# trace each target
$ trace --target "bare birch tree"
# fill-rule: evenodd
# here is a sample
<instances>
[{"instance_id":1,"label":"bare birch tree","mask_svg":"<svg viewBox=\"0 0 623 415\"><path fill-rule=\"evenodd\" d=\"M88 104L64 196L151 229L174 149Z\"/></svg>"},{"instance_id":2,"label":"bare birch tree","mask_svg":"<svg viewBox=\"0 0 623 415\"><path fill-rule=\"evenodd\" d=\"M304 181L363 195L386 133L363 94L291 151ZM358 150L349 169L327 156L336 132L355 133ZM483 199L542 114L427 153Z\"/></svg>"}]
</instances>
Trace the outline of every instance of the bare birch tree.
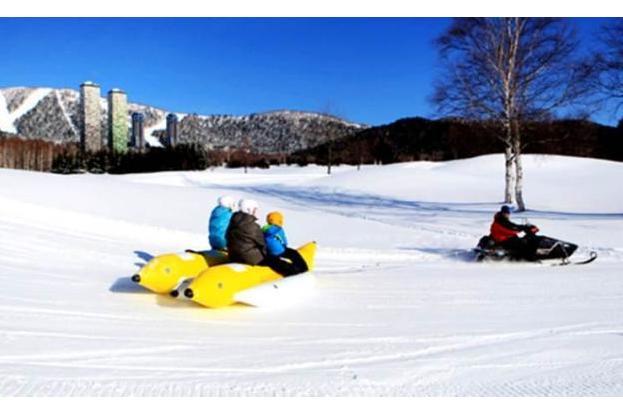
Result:
<instances>
[{"instance_id":1,"label":"bare birch tree","mask_svg":"<svg viewBox=\"0 0 623 415\"><path fill-rule=\"evenodd\" d=\"M443 35L436 40L439 50L444 73L435 86L435 92L432 98L440 113L485 121L496 128L498 139L504 144L505 164L505 185L504 202L509 203L516 202L519 211L526 210L523 198L523 167L521 157L524 147L521 136L524 121L543 119L551 116L557 110L570 106L588 92L588 81L592 71L592 67L575 56L578 44L574 31L564 19L544 18L515 18L457 18Z\"/></svg>"},{"instance_id":2,"label":"bare birch tree","mask_svg":"<svg viewBox=\"0 0 623 415\"><path fill-rule=\"evenodd\" d=\"M623 109L623 18L619 18L613 23L604 27L600 37L603 47L601 51L597 53L596 61L599 69L599 75L596 79L598 87L606 99L612 101L615 106L615 116Z\"/></svg>"}]
</instances>

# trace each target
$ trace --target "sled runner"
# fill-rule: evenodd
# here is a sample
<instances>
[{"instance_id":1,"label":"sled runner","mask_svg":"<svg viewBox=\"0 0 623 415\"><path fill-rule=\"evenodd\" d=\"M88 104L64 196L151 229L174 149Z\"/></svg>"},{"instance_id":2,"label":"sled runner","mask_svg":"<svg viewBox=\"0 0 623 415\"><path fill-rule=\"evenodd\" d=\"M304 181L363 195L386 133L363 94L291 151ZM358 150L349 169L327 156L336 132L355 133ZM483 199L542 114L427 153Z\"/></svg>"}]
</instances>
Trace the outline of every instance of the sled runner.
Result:
<instances>
[{"instance_id":1,"label":"sled runner","mask_svg":"<svg viewBox=\"0 0 623 415\"><path fill-rule=\"evenodd\" d=\"M264 283L241 291L234 295L234 301L257 307L276 307L295 303L310 294L315 285L315 277L310 271L302 274L297 275L286 278L282 278Z\"/></svg>"}]
</instances>

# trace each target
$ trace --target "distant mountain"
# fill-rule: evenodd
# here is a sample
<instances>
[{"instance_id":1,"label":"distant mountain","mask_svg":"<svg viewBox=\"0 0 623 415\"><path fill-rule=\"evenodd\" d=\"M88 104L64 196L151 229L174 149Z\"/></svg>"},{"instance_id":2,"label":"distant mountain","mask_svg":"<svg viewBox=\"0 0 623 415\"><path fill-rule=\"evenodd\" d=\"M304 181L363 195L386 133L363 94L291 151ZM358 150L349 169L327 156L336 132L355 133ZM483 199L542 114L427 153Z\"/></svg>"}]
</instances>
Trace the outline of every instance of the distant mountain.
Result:
<instances>
[{"instance_id":1,"label":"distant mountain","mask_svg":"<svg viewBox=\"0 0 623 415\"><path fill-rule=\"evenodd\" d=\"M176 113L179 119L178 138L179 142L194 142L206 144L213 148L240 147L247 144L256 152L290 152L318 145L330 140L353 134L368 126L349 122L332 116L316 113L284 110L242 116L220 115L205 115ZM34 88L18 87L0 89L0 131L17 134L26 138L39 138L59 142L78 142L80 137L79 104L80 97L79 91L71 89ZM153 146L159 146L159 139L164 133L168 111L150 106L129 102L128 107L128 124L132 112L143 112L146 141ZM105 137L108 111L106 97L101 97L102 129Z\"/></svg>"}]
</instances>

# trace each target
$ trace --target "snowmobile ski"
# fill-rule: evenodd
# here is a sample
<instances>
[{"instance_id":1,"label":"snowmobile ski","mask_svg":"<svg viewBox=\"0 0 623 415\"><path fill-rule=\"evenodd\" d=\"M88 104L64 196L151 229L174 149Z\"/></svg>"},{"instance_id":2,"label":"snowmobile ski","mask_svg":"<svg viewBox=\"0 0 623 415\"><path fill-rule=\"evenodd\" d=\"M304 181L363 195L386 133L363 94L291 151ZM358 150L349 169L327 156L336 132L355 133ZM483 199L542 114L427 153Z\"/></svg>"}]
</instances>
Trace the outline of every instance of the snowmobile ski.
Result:
<instances>
[{"instance_id":1,"label":"snowmobile ski","mask_svg":"<svg viewBox=\"0 0 623 415\"><path fill-rule=\"evenodd\" d=\"M564 260L560 263L554 264L551 265L553 266L557 266L578 265L583 265L591 263L596 260L598 256L597 252L593 251L591 251L589 257L589 258L579 261L570 261L568 258Z\"/></svg>"}]
</instances>

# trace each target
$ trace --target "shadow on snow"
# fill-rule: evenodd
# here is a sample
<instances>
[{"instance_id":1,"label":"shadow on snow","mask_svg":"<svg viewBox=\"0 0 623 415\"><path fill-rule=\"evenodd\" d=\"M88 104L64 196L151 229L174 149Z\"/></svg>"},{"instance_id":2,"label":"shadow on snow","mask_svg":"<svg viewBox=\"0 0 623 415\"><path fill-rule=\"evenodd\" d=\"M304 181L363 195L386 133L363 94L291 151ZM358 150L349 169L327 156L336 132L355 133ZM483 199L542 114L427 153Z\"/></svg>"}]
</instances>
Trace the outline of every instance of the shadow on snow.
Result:
<instances>
[{"instance_id":1,"label":"shadow on snow","mask_svg":"<svg viewBox=\"0 0 623 415\"><path fill-rule=\"evenodd\" d=\"M254 193L283 200L293 204L323 210L339 209L335 213L343 212L343 208L348 207L365 211L356 216L365 216L365 212L374 212L375 216L382 215L385 210L387 216L395 217L397 213L403 213L414 217L447 216L458 216L463 217L467 215L475 216L492 215L504 202L484 202L480 203L468 202L434 202L412 201L361 193L350 193L342 191L332 191L325 188L315 188L274 185L244 186L197 183L186 179L198 187L210 187L219 189ZM623 219L623 213L589 213L537 210L527 210L517 214L526 215L531 214L543 219L564 220L575 220L579 219L594 220L602 220Z\"/></svg>"}]
</instances>

